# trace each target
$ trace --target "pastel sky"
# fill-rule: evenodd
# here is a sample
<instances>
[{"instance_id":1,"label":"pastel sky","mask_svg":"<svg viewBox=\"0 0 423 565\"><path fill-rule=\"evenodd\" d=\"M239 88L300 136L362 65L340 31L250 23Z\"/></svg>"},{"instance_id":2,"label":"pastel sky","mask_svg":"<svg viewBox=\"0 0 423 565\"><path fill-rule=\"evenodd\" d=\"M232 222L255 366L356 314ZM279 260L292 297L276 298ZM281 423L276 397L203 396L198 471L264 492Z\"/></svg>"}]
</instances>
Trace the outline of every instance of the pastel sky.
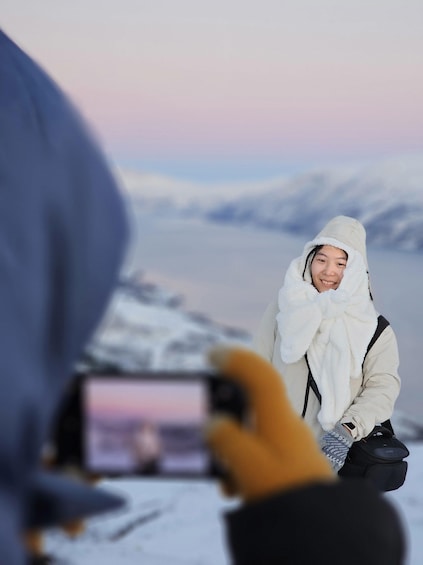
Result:
<instances>
[{"instance_id":1,"label":"pastel sky","mask_svg":"<svg viewBox=\"0 0 423 565\"><path fill-rule=\"evenodd\" d=\"M423 2L419 0L75 0L66 3L55 0L2 0L1 24L4 30L50 72L75 101L93 126L111 159L150 171L206 180L251 179L274 176L313 165L370 160L423 150Z\"/></svg>"}]
</instances>

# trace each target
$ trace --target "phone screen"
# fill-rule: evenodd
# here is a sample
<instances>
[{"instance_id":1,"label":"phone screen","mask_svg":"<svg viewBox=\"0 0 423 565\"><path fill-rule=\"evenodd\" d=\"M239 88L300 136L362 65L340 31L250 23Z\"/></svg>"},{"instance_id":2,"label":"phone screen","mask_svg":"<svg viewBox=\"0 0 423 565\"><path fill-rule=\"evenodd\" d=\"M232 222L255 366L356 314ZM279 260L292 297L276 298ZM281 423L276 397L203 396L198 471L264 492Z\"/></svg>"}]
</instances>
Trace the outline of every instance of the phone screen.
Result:
<instances>
[{"instance_id":1,"label":"phone screen","mask_svg":"<svg viewBox=\"0 0 423 565\"><path fill-rule=\"evenodd\" d=\"M83 446L85 468L90 472L123 475L205 476L210 472L211 458L203 439L203 430L209 411L209 401L207 380L195 379L176 382L172 379L158 378L151 380L134 379L122 377L116 379L99 375L92 375L83 382L82 407L84 418Z\"/></svg>"}]
</instances>

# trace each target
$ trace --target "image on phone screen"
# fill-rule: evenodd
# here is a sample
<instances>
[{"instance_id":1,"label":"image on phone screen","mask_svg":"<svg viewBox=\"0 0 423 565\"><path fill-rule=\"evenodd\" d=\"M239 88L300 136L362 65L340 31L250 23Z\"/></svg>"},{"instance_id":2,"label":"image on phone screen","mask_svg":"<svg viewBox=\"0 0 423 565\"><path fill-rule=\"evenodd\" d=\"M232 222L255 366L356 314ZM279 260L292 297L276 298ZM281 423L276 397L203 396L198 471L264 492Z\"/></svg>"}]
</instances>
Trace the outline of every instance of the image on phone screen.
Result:
<instances>
[{"instance_id":1,"label":"image on phone screen","mask_svg":"<svg viewBox=\"0 0 423 565\"><path fill-rule=\"evenodd\" d=\"M208 414L208 404L207 383L200 380L189 380L185 382L160 379L156 382L122 378L114 379L92 375L84 383L83 397L84 425L84 457L86 469L93 472L106 473L144 475L201 476L208 474L210 466L210 456L203 439L203 427Z\"/></svg>"}]
</instances>

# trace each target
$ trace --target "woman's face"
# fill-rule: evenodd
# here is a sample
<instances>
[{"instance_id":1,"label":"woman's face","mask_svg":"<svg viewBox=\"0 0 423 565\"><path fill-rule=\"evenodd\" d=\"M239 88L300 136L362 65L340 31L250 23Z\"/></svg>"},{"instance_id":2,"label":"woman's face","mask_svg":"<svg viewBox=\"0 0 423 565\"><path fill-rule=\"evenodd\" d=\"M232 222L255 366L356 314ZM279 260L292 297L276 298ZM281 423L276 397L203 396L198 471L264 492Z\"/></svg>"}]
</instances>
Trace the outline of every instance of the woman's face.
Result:
<instances>
[{"instance_id":1,"label":"woman's face","mask_svg":"<svg viewBox=\"0 0 423 565\"><path fill-rule=\"evenodd\" d=\"M338 248L327 245L324 245L315 255L311 264L311 269L312 283L319 292L323 292L332 289L337 289L342 279L347 262L347 256L346 252Z\"/></svg>"}]
</instances>

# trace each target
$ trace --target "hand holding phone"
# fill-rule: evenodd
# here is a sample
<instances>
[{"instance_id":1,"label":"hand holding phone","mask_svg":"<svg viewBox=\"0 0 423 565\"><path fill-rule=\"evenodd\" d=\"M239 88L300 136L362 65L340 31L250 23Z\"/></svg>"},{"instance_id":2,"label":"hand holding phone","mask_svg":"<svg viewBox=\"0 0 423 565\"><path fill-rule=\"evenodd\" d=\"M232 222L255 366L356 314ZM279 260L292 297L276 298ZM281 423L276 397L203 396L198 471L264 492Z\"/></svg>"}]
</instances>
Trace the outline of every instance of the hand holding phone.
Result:
<instances>
[{"instance_id":1,"label":"hand holding phone","mask_svg":"<svg viewBox=\"0 0 423 565\"><path fill-rule=\"evenodd\" d=\"M71 391L65 400L54 431L54 442L56 450L56 461L59 466L75 466L86 473L107 476L128 476L181 477L197 478L217 476L221 474L220 466L212 456L203 437L204 427L213 413L226 413L242 422L246 416L246 402L241 386L218 375L205 372L142 372L144 373L108 374L85 373L77 376Z\"/></svg>"},{"instance_id":2,"label":"hand holding phone","mask_svg":"<svg viewBox=\"0 0 423 565\"><path fill-rule=\"evenodd\" d=\"M330 464L322 452L309 427L294 409L288 397L285 386L277 370L261 356L247 349L218 347L211 351L209 357L210 362L219 370L241 385L248 395L254 419L253 429L246 429L230 418L223 417L215 420L208 428L207 435L209 443L214 452L225 461L227 473L230 478L230 494L240 496L246 501L262 498L274 493L313 483L332 481L336 479Z\"/></svg>"}]
</instances>

